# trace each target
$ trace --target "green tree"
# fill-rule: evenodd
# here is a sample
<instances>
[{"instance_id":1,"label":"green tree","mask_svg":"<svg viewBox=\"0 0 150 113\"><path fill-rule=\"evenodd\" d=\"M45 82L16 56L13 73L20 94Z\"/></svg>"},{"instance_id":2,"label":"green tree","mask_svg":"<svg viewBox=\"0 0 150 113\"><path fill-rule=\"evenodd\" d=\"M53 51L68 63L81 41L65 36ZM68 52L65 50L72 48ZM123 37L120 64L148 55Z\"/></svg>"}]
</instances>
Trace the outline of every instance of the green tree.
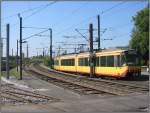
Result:
<instances>
[{"instance_id":1,"label":"green tree","mask_svg":"<svg viewBox=\"0 0 150 113\"><path fill-rule=\"evenodd\" d=\"M51 66L51 63L53 63L53 61L50 61L50 57L49 56L45 56L44 59L44 64L47 66Z\"/></svg>"},{"instance_id":2,"label":"green tree","mask_svg":"<svg viewBox=\"0 0 150 113\"><path fill-rule=\"evenodd\" d=\"M149 55L149 8L147 7L137 13L133 18L134 23L134 27L132 33L130 43L129 42L129 47L136 50L140 56L142 60L142 64L144 65L148 65Z\"/></svg>"}]
</instances>

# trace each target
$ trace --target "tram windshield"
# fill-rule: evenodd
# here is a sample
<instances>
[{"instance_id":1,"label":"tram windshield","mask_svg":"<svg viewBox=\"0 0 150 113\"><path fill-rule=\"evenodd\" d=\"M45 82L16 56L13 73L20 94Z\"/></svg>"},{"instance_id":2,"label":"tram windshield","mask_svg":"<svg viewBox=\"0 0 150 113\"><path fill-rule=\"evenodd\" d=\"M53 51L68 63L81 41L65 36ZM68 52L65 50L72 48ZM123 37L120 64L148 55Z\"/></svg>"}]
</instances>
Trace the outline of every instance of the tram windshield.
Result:
<instances>
[{"instance_id":1,"label":"tram windshield","mask_svg":"<svg viewBox=\"0 0 150 113\"><path fill-rule=\"evenodd\" d=\"M127 51L127 53L126 51L124 55L123 53L121 60L122 58L122 66L135 66L139 65L139 60L138 55L134 52L136 51Z\"/></svg>"}]
</instances>

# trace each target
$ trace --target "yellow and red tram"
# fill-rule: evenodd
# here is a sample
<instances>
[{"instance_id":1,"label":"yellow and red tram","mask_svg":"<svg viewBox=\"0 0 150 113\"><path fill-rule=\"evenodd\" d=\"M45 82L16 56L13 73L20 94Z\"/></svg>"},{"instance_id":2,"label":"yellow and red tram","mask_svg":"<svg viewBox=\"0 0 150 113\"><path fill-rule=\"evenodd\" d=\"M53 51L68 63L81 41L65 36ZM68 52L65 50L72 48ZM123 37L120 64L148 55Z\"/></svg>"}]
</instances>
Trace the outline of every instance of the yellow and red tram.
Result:
<instances>
[{"instance_id":1,"label":"yellow and red tram","mask_svg":"<svg viewBox=\"0 0 150 113\"><path fill-rule=\"evenodd\" d=\"M133 50L103 50L105 51L101 51L95 52L94 63L94 71L96 76L108 76L120 78L125 77L129 77L135 75L140 75L141 73L141 69L139 65L138 64L138 60L136 52ZM83 52L85 53L71 54L63 55L55 57L54 60L54 69L58 70L59 71L69 72L85 74L90 74L89 57L89 52Z\"/></svg>"}]
</instances>

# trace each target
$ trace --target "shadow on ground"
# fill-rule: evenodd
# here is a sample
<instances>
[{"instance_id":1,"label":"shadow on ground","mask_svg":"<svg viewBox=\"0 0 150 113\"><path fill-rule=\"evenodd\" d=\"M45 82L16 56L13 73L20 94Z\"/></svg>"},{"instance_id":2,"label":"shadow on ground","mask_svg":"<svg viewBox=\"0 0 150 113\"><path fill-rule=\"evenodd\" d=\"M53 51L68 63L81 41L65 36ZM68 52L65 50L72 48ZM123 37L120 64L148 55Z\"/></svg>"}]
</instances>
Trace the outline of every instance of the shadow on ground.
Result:
<instances>
[{"instance_id":1,"label":"shadow on ground","mask_svg":"<svg viewBox=\"0 0 150 113\"><path fill-rule=\"evenodd\" d=\"M137 76L130 78L121 78L118 80L129 81L149 81L149 76L145 75L141 75L143 76Z\"/></svg>"}]
</instances>

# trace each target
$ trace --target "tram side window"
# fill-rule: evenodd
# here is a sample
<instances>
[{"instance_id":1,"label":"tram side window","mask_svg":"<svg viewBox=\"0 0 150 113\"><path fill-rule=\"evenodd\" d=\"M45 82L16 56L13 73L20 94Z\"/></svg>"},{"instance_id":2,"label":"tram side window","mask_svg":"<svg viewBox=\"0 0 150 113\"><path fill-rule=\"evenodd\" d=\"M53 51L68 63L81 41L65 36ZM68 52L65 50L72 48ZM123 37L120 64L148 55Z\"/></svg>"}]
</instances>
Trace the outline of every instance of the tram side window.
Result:
<instances>
[{"instance_id":1,"label":"tram side window","mask_svg":"<svg viewBox=\"0 0 150 113\"><path fill-rule=\"evenodd\" d=\"M114 67L114 56L107 56L107 67Z\"/></svg>"},{"instance_id":2,"label":"tram side window","mask_svg":"<svg viewBox=\"0 0 150 113\"><path fill-rule=\"evenodd\" d=\"M62 59L61 61L61 65L64 66L74 66L75 64L75 60L73 59Z\"/></svg>"},{"instance_id":3,"label":"tram side window","mask_svg":"<svg viewBox=\"0 0 150 113\"><path fill-rule=\"evenodd\" d=\"M100 57L96 57L96 63L95 63L97 67L100 66Z\"/></svg>"},{"instance_id":4,"label":"tram side window","mask_svg":"<svg viewBox=\"0 0 150 113\"><path fill-rule=\"evenodd\" d=\"M99 66L99 57L96 57L96 66Z\"/></svg>"},{"instance_id":5,"label":"tram side window","mask_svg":"<svg viewBox=\"0 0 150 113\"><path fill-rule=\"evenodd\" d=\"M120 55L117 55L117 66L120 67L121 66L121 62Z\"/></svg>"},{"instance_id":6,"label":"tram side window","mask_svg":"<svg viewBox=\"0 0 150 113\"><path fill-rule=\"evenodd\" d=\"M78 65L81 66L81 59L78 59Z\"/></svg>"},{"instance_id":7,"label":"tram side window","mask_svg":"<svg viewBox=\"0 0 150 113\"><path fill-rule=\"evenodd\" d=\"M100 60L101 64L101 66L106 66L106 56L101 56Z\"/></svg>"},{"instance_id":8,"label":"tram side window","mask_svg":"<svg viewBox=\"0 0 150 113\"><path fill-rule=\"evenodd\" d=\"M64 60L64 65L67 66L68 66L68 60Z\"/></svg>"},{"instance_id":9,"label":"tram side window","mask_svg":"<svg viewBox=\"0 0 150 113\"><path fill-rule=\"evenodd\" d=\"M120 67L121 65L121 56L120 55L116 55L115 57L114 55L114 59L115 65L116 67Z\"/></svg>"},{"instance_id":10,"label":"tram side window","mask_svg":"<svg viewBox=\"0 0 150 113\"><path fill-rule=\"evenodd\" d=\"M83 66L84 63L83 58L79 58L79 66Z\"/></svg>"},{"instance_id":11,"label":"tram side window","mask_svg":"<svg viewBox=\"0 0 150 113\"><path fill-rule=\"evenodd\" d=\"M85 58L84 60L85 62L85 66L89 66L89 63L88 58Z\"/></svg>"},{"instance_id":12,"label":"tram side window","mask_svg":"<svg viewBox=\"0 0 150 113\"><path fill-rule=\"evenodd\" d=\"M81 62L83 61L80 57L78 61L79 66L82 66L83 63Z\"/></svg>"},{"instance_id":13,"label":"tram side window","mask_svg":"<svg viewBox=\"0 0 150 113\"><path fill-rule=\"evenodd\" d=\"M88 58L79 58L78 62L79 66L89 66L89 62Z\"/></svg>"},{"instance_id":14,"label":"tram side window","mask_svg":"<svg viewBox=\"0 0 150 113\"><path fill-rule=\"evenodd\" d=\"M71 59L71 66L74 66L75 64L75 60L73 59Z\"/></svg>"}]
</instances>

